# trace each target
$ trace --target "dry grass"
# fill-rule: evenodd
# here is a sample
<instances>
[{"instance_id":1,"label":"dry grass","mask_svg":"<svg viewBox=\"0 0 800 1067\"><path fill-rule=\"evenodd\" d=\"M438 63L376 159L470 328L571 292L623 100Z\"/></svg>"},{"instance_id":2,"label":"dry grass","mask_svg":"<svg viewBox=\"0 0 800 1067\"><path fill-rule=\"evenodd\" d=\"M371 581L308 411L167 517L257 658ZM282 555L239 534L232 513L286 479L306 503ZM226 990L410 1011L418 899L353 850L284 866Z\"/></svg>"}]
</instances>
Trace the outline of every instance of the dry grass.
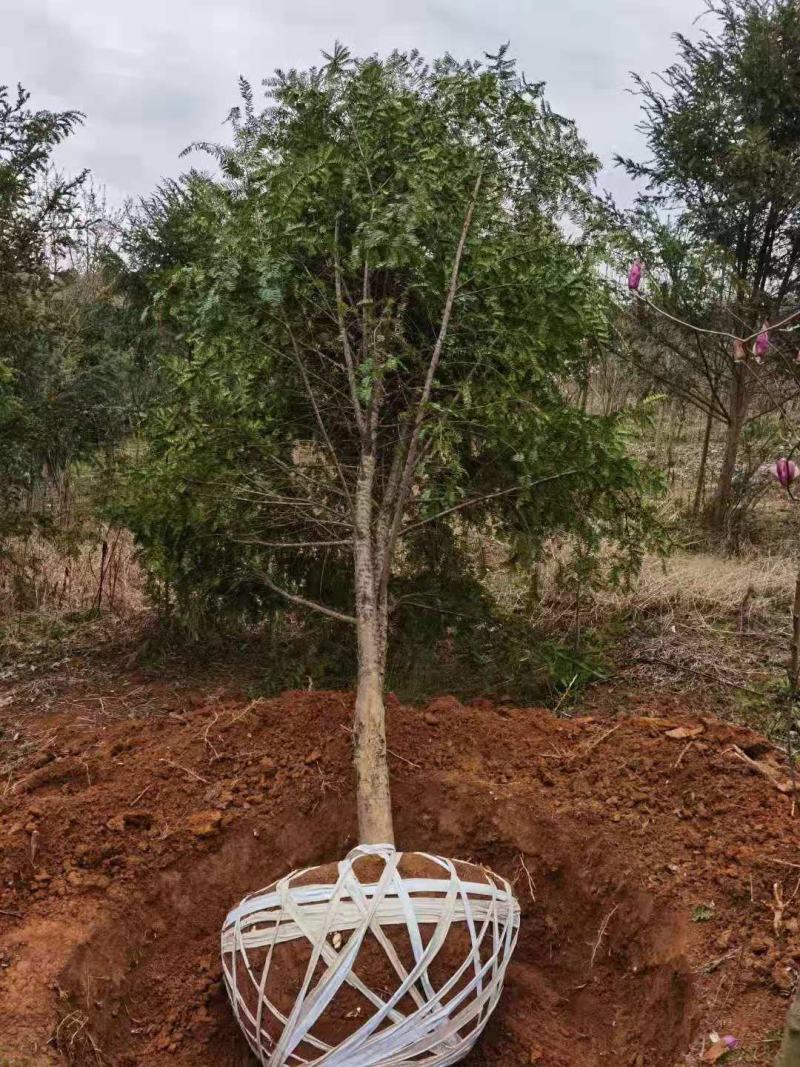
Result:
<instances>
[{"instance_id":1,"label":"dry grass","mask_svg":"<svg viewBox=\"0 0 800 1067\"><path fill-rule=\"evenodd\" d=\"M126 529L98 529L75 545L35 535L9 543L7 557L0 561L0 617L33 612L52 615L103 608L127 617L141 612L146 606L143 578L137 559L132 537Z\"/></svg>"},{"instance_id":2,"label":"dry grass","mask_svg":"<svg viewBox=\"0 0 800 1067\"><path fill-rule=\"evenodd\" d=\"M530 598L530 575L515 573L506 566L502 546L494 542L484 579L505 610L525 615L539 631L578 650L591 638L595 651L602 647L608 676L617 685L643 691L680 691L692 702L700 694L722 716L745 721L776 737L784 731L779 694L784 692L789 648L791 603L800 558L786 551L751 551L748 555L728 558L706 552L677 551L667 559L648 556L637 578L621 589L582 590L577 604L574 584L565 587L563 580L569 554L566 546L553 541L547 548L537 567L538 598Z\"/></svg>"},{"instance_id":3,"label":"dry grass","mask_svg":"<svg viewBox=\"0 0 800 1067\"><path fill-rule=\"evenodd\" d=\"M639 577L629 591L604 591L594 598L598 608L644 614L676 610L701 613L726 620L738 613L747 599L746 607L752 617L788 609L797 571L797 562L784 556L766 555L747 558L725 558L707 553L678 552L665 561L652 557L646 559Z\"/></svg>"}]
</instances>

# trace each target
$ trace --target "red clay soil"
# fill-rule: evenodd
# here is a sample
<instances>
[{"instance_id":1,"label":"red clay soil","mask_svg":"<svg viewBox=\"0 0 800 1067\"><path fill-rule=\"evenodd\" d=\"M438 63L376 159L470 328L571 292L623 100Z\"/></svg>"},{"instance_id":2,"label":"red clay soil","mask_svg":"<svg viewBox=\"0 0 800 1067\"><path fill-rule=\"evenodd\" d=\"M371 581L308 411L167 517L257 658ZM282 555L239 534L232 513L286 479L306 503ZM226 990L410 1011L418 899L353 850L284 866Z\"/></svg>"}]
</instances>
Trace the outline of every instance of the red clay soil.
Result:
<instances>
[{"instance_id":1,"label":"red clay soil","mask_svg":"<svg viewBox=\"0 0 800 1067\"><path fill-rule=\"evenodd\" d=\"M398 840L405 849L433 851L492 867L514 882L523 910L521 937L500 1006L468 1064L562 1067L668 1067L706 1062L710 1031L737 1036L741 1046L726 1062L769 1064L800 962L800 834L789 800L765 774L782 773L769 745L752 732L670 707L669 715L556 718L547 712L441 698L422 710L389 700L389 730ZM218 941L223 916L242 896L296 867L337 859L356 843L348 728L353 702L349 694L295 692L256 702L229 691L199 692L121 672L104 687L49 700L46 712L18 704L10 694L0 713L2 749L26 753L0 788L0 1063L242 1067L253 1062L233 1021L220 980ZM733 750L734 744L761 766L755 769Z\"/></svg>"}]
</instances>

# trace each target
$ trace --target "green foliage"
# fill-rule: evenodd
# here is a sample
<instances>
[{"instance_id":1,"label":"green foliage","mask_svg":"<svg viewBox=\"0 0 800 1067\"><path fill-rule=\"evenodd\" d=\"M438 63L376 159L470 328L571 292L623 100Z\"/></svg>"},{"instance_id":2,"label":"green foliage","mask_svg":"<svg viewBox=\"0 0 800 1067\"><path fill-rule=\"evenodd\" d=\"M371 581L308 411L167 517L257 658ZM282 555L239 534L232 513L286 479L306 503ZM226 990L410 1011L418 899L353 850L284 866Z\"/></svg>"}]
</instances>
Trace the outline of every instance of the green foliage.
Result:
<instances>
[{"instance_id":1,"label":"green foliage","mask_svg":"<svg viewBox=\"0 0 800 1067\"><path fill-rule=\"evenodd\" d=\"M794 290L799 249L793 237L800 219L800 179L796 164L800 132L800 88L796 75L800 36L800 10L794 0L727 0L707 3L718 23L714 30L705 31L696 43L678 34L680 58L665 74L666 92L637 77L645 113L643 125L652 159L647 164L623 161L631 174L647 180L651 202L664 205L677 203L696 235L729 255L736 278L748 287L741 295L746 298L768 294L780 304Z\"/></svg>"},{"instance_id":2,"label":"green foliage","mask_svg":"<svg viewBox=\"0 0 800 1067\"><path fill-rule=\"evenodd\" d=\"M503 51L483 65L445 58L428 67L415 53L357 60L340 46L321 68L277 74L269 83L269 106L257 113L250 87L243 84L243 108L232 113L233 144L212 147L221 177L191 173L147 202L133 241L137 269L152 289L151 311L164 355L162 401L146 424L147 453L128 469L126 492L113 515L133 529L159 595L196 632L214 618L256 619L285 606L274 586L350 613L353 597L351 513L348 504L366 453L354 405L369 419L367 456L375 464L374 511L377 515L410 427L445 312L455 254L471 200L475 202L444 350L422 425L420 458L402 526L390 598L392 627L407 625L397 606L407 591L430 589L435 575L451 600L467 570L463 541L472 530L489 530L510 543L521 566L532 558L544 537L563 530L578 539L588 560L610 543L616 575L635 568L655 529L647 498L656 482L628 453L635 412L595 418L567 401L567 388L607 333L607 302L592 253L565 237L563 221L579 226L589 204L588 184L596 166L571 123L550 111L540 85L523 81ZM352 352L352 390L346 363Z\"/></svg>"},{"instance_id":3,"label":"green foliage","mask_svg":"<svg viewBox=\"0 0 800 1067\"><path fill-rule=\"evenodd\" d=\"M764 322L774 325L796 310L800 293L800 181L797 164L800 142L798 60L800 53L800 8L794 0L707 0L707 18L696 41L677 34L679 59L654 83L635 76L643 107L641 130L647 138L648 161L620 160L631 176L646 183L634 211L616 219L648 266L647 296L659 310L639 302L634 316L623 315L617 348L645 377L706 414L709 433L717 420L725 426L726 441L710 514L717 535L726 533L731 546L737 542L749 490L749 475L738 461L746 420L777 410L795 382L793 333L772 328L770 353L764 369L745 364L743 351L734 352L733 338L752 338Z\"/></svg>"},{"instance_id":4,"label":"green foliage","mask_svg":"<svg viewBox=\"0 0 800 1067\"><path fill-rule=\"evenodd\" d=\"M711 921L714 917L715 909L713 904L699 904L692 910L692 921L695 923L703 923Z\"/></svg>"},{"instance_id":5,"label":"green foliage","mask_svg":"<svg viewBox=\"0 0 800 1067\"><path fill-rule=\"evenodd\" d=\"M134 306L125 291L126 275L119 256L113 252L115 225L84 173L68 181L52 170L51 151L79 125L83 117L76 111L56 113L28 109L28 95L20 88L14 96L0 86L0 556L8 551L9 538L52 527L55 507L63 504L71 466L106 450L130 433L142 395L141 352L132 338L141 332Z\"/></svg>"}]
</instances>

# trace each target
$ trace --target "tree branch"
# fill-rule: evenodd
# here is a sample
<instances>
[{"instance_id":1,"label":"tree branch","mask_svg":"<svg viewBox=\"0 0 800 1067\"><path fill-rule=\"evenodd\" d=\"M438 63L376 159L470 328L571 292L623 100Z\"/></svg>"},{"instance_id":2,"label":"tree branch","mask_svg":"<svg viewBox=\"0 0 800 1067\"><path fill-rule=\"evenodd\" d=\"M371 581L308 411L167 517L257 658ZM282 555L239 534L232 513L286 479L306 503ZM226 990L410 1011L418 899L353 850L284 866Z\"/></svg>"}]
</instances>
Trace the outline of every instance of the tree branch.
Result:
<instances>
[{"instance_id":1,"label":"tree branch","mask_svg":"<svg viewBox=\"0 0 800 1067\"><path fill-rule=\"evenodd\" d=\"M738 337L738 335L725 331L721 331L700 327L689 323L674 316L660 308L647 298L637 291L634 292L638 300L648 306L658 314L697 333L727 338L731 340L739 340L745 345L759 336L761 329L743 338ZM776 323L767 325L771 332L779 329L800 316L800 309Z\"/></svg>"},{"instance_id":2,"label":"tree branch","mask_svg":"<svg viewBox=\"0 0 800 1067\"><path fill-rule=\"evenodd\" d=\"M366 427L364 415L359 399L355 374L355 363L347 331L344 315L345 304L342 288L342 277L338 246L339 232L338 217L335 226L334 261L335 286L337 305L337 317L353 407L355 417L362 439L366 437Z\"/></svg>"},{"instance_id":3,"label":"tree branch","mask_svg":"<svg viewBox=\"0 0 800 1067\"><path fill-rule=\"evenodd\" d=\"M383 560L383 574L380 579L384 581L390 567L394 548L400 528L405 503L409 493L416 464L420 433L446 338L458 285L460 270L467 239L471 226L483 178L483 168L478 174L466 212L454 259L441 322L413 422L405 461L395 504L394 514Z\"/></svg>"},{"instance_id":4,"label":"tree branch","mask_svg":"<svg viewBox=\"0 0 800 1067\"><path fill-rule=\"evenodd\" d=\"M340 546L350 546L352 543L352 538L315 541L271 541L254 538L250 539L241 539L236 539L236 543L250 545L280 549L318 548Z\"/></svg>"},{"instance_id":5,"label":"tree branch","mask_svg":"<svg viewBox=\"0 0 800 1067\"><path fill-rule=\"evenodd\" d=\"M318 405L301 358L296 341L289 325L285 323L289 334L296 364L299 370L319 428L327 448L331 456L337 471L352 514L352 500L348 486L335 449L328 434Z\"/></svg>"},{"instance_id":6,"label":"tree branch","mask_svg":"<svg viewBox=\"0 0 800 1067\"><path fill-rule=\"evenodd\" d=\"M457 512L471 506L512 494L579 473L578 469L573 469L540 479L526 485L520 485L500 490L464 501L440 511L430 516L407 525L399 531L398 537L402 537L413 530L453 513Z\"/></svg>"},{"instance_id":7,"label":"tree branch","mask_svg":"<svg viewBox=\"0 0 800 1067\"><path fill-rule=\"evenodd\" d=\"M348 624L355 625L357 620L354 616L343 613L319 603L288 591L277 585L263 572L259 572L259 577L270 590L283 597L290 602L325 615Z\"/></svg>"}]
</instances>

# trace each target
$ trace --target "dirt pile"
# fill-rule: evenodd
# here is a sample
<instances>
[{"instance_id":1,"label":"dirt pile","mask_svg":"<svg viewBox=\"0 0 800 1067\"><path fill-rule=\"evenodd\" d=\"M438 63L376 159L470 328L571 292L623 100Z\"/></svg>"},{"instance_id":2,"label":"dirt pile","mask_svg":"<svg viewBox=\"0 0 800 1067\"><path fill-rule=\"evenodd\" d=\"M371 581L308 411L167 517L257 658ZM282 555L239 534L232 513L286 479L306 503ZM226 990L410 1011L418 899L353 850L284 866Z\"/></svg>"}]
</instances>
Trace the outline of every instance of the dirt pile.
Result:
<instances>
[{"instance_id":1,"label":"dirt pile","mask_svg":"<svg viewBox=\"0 0 800 1067\"><path fill-rule=\"evenodd\" d=\"M737 1036L750 1064L769 1064L800 958L800 834L790 816L791 799L778 790L784 776L765 742L746 730L691 716L557 719L545 711L439 699L422 710L389 702L389 736L399 843L407 849L434 851L493 867L514 882L524 912L520 941L500 1007L469 1063L558 1067L662 1067L699 1062L710 1029ZM0 814L0 1055L32 1064L243 1065L251 1063L221 987L218 941L222 919L239 898L291 869L340 857L356 842L349 753L352 698L345 694L292 693L257 702L224 690L210 694L160 685L118 676L105 694L73 692L44 715L7 704L0 713L3 740L28 752L5 783Z\"/></svg>"}]
</instances>

